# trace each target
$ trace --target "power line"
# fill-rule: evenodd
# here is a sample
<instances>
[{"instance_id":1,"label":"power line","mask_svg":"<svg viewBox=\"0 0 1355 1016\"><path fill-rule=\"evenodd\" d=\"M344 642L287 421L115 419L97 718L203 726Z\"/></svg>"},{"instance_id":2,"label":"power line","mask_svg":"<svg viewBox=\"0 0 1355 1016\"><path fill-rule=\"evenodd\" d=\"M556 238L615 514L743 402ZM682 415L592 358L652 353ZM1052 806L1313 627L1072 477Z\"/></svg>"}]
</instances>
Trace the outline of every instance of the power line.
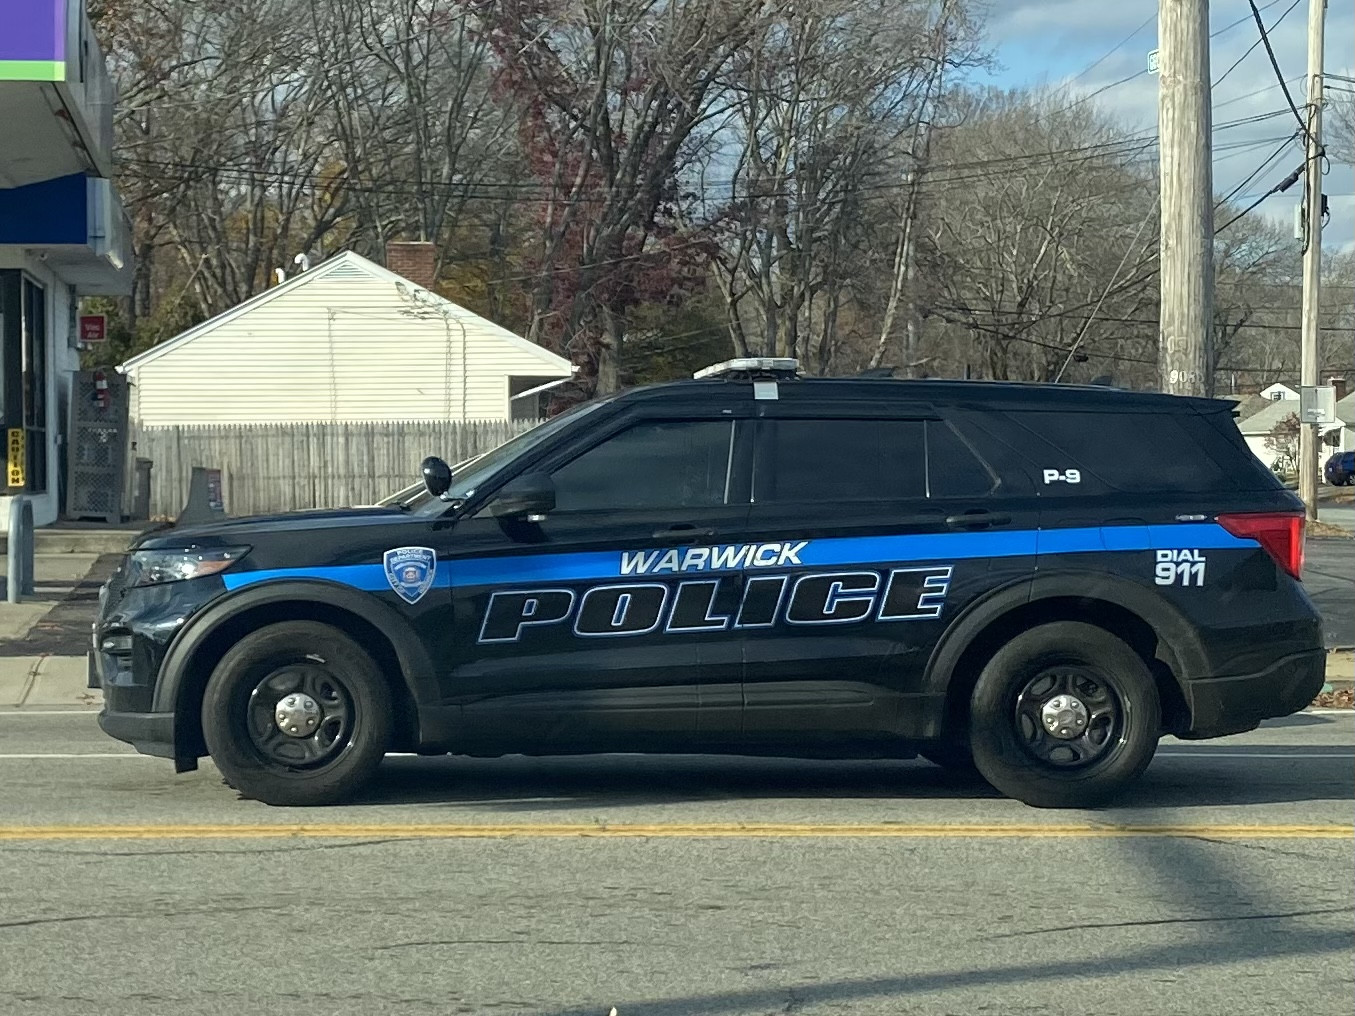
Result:
<instances>
[{"instance_id":1,"label":"power line","mask_svg":"<svg viewBox=\"0 0 1355 1016\"><path fill-rule=\"evenodd\" d=\"M1248 214L1270 197L1289 189L1302 175L1306 166L1306 161L1283 179L1215 230L1215 234L1223 231Z\"/></svg>"},{"instance_id":2,"label":"power line","mask_svg":"<svg viewBox=\"0 0 1355 1016\"><path fill-rule=\"evenodd\" d=\"M1146 67L1101 87L1052 112L1037 118L1033 123L1038 123L1049 117L1058 115L1099 96L1112 89L1135 80L1151 72ZM1082 77L1120 49L1158 16L1155 11L1142 24L1096 61L1069 80L1075 81ZM1244 16L1210 33L1210 39L1216 38L1246 22L1248 18ZM1261 9L1269 9L1281 0L1270 0Z\"/></svg>"},{"instance_id":3,"label":"power line","mask_svg":"<svg viewBox=\"0 0 1355 1016\"><path fill-rule=\"evenodd\" d=\"M1234 63L1213 83L1211 87L1216 87L1224 81L1261 43L1262 39L1258 37ZM1270 26L1269 31L1273 31L1298 5L1302 0L1295 0ZM1248 15L1233 24L1238 24L1251 19ZM1272 6L1275 0L1265 6Z\"/></svg>"},{"instance_id":4,"label":"power line","mask_svg":"<svg viewBox=\"0 0 1355 1016\"><path fill-rule=\"evenodd\" d=\"M1288 149L1293 140L1297 135L1297 131L1291 135L1263 162L1249 175L1232 189L1218 204L1222 205L1230 201L1240 193L1268 168L1271 164Z\"/></svg>"},{"instance_id":5,"label":"power line","mask_svg":"<svg viewBox=\"0 0 1355 1016\"><path fill-rule=\"evenodd\" d=\"M327 182L351 192L405 197L414 194L458 193L468 200L504 200L530 204L557 196L549 184L533 181L425 181L387 177L380 181L356 181L343 173L263 167L224 162L214 163L135 156L123 159L123 164L166 175L177 172L176 181L190 184L196 176L211 177L218 183L254 184L271 181L280 186L299 187ZM934 166L922 180L926 187L971 183L1013 175L1022 163L1057 164L1064 168L1106 159L1132 160L1146 155L1157 142L1157 137L1133 137L1040 152L1026 152L984 160L944 163ZM867 183L853 189L858 192L896 191L913 185L897 178L890 170L870 171L866 177L886 178L883 182ZM1287 112L1282 109L1216 125L1214 131L1220 132L1265 121ZM1251 139L1215 146L1217 152L1249 148L1274 139ZM746 180L701 181L702 190L734 188ZM759 191L758 198L798 197L796 190ZM605 202L607 197L578 194L571 198L584 203ZM828 195L828 200L841 200L841 196Z\"/></svg>"},{"instance_id":6,"label":"power line","mask_svg":"<svg viewBox=\"0 0 1355 1016\"><path fill-rule=\"evenodd\" d=\"M1157 18L1157 14L1153 11L1141 24L1122 39L1114 46L1095 61L1069 80L1076 81L1094 69L1125 46Z\"/></svg>"},{"instance_id":7,"label":"power line","mask_svg":"<svg viewBox=\"0 0 1355 1016\"><path fill-rule=\"evenodd\" d=\"M1298 108L1291 94L1272 47L1268 32L1262 20L1260 12L1254 0L1248 0L1252 13L1273 70L1285 97L1305 137L1310 137L1307 123ZM1316 147L1320 147L1315 140L1310 138Z\"/></svg>"}]
</instances>

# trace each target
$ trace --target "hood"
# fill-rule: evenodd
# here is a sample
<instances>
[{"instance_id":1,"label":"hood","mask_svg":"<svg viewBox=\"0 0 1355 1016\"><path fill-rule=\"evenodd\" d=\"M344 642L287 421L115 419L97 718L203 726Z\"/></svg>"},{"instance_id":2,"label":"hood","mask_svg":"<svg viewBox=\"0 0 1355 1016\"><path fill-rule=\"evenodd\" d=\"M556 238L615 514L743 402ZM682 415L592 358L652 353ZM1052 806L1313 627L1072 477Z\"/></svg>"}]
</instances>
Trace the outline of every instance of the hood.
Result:
<instances>
[{"instance_id":1,"label":"hood","mask_svg":"<svg viewBox=\"0 0 1355 1016\"><path fill-rule=\"evenodd\" d=\"M224 519L220 521L187 526L170 526L145 533L131 545L131 550L150 549L175 549L190 545L217 546L248 541L255 534L270 534L390 523L407 516L407 512L399 508L363 507L339 509L314 509L275 514Z\"/></svg>"}]
</instances>

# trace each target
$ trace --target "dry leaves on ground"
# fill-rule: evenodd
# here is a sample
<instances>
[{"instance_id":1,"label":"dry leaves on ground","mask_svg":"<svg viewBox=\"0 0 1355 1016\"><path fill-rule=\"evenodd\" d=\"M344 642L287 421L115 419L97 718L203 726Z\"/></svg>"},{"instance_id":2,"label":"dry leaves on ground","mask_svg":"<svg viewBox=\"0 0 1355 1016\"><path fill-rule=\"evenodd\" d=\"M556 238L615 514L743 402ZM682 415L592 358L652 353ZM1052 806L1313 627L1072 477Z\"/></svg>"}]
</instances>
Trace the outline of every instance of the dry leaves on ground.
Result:
<instances>
[{"instance_id":1,"label":"dry leaves on ground","mask_svg":"<svg viewBox=\"0 0 1355 1016\"><path fill-rule=\"evenodd\" d=\"M1313 707L1322 708L1355 708L1355 689L1345 688L1321 693L1313 703Z\"/></svg>"}]
</instances>

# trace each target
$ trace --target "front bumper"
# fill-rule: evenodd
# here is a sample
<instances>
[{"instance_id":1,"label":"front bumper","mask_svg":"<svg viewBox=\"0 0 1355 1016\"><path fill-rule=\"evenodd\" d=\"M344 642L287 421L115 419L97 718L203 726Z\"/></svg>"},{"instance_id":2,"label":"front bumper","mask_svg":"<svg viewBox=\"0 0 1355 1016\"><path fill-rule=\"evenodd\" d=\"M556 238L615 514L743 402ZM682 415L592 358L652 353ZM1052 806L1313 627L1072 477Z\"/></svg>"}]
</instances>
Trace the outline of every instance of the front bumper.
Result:
<instances>
[{"instance_id":1,"label":"front bumper","mask_svg":"<svg viewBox=\"0 0 1355 1016\"><path fill-rule=\"evenodd\" d=\"M1205 739L1252 730L1266 719L1290 715L1307 707L1320 693L1325 682L1326 654L1324 649L1318 648L1284 657L1259 672L1233 676L1196 679L1185 684L1191 718L1190 730L1176 735L1183 739Z\"/></svg>"},{"instance_id":2,"label":"front bumper","mask_svg":"<svg viewBox=\"0 0 1355 1016\"><path fill-rule=\"evenodd\" d=\"M104 707L96 719L100 728L111 737L129 744L143 754L168 758L175 758L174 717L172 712L143 712L136 707L148 698L147 689L129 686L127 673L117 659L92 648L88 654L88 683L90 688L103 689Z\"/></svg>"},{"instance_id":3,"label":"front bumper","mask_svg":"<svg viewBox=\"0 0 1355 1016\"><path fill-rule=\"evenodd\" d=\"M111 712L106 708L96 717L100 728L111 737L129 744L143 754L166 758L175 758L174 741L174 713L125 713Z\"/></svg>"}]
</instances>

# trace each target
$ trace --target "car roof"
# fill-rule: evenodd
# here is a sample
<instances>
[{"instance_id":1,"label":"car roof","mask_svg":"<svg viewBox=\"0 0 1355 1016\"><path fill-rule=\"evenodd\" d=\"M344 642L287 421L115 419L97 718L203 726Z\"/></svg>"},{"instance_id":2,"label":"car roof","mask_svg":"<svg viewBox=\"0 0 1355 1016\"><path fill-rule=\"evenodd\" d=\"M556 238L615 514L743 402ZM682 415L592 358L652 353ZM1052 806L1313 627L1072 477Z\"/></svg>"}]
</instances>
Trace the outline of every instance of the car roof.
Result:
<instances>
[{"instance_id":1,"label":"car roof","mask_svg":"<svg viewBox=\"0 0 1355 1016\"><path fill-rule=\"evenodd\" d=\"M963 403L1001 405L1005 408L1116 411L1231 412L1234 404L1229 400L1177 396L1102 386L989 380L800 377L779 380L778 399L786 401L887 401L891 399L951 405ZM638 401L652 399L683 398L695 401L728 397L730 384L752 389L748 379L716 377L698 380L682 380L632 388L610 398Z\"/></svg>"}]
</instances>

